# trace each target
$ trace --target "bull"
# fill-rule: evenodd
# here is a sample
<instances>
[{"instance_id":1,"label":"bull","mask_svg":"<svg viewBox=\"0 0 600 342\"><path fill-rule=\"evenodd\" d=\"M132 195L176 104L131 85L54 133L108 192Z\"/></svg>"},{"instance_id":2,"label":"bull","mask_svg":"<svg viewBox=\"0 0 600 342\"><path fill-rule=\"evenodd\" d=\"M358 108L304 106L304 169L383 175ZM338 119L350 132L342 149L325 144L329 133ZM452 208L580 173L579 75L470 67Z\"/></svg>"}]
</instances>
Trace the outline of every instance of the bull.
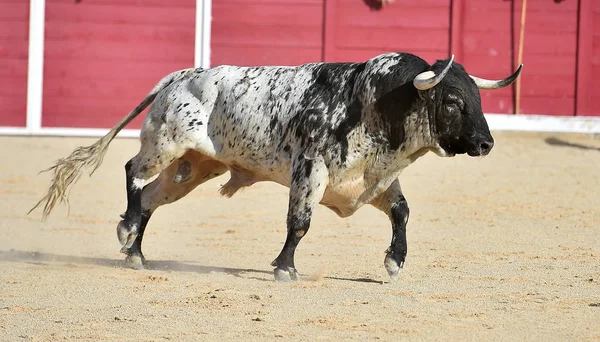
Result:
<instances>
[{"instance_id":1,"label":"bull","mask_svg":"<svg viewBox=\"0 0 600 342\"><path fill-rule=\"evenodd\" d=\"M297 280L298 274L294 261L296 247L309 229L314 206L321 203L342 217L348 217L365 204L369 204L385 213L391 221L392 237L383 264L392 279L397 279L407 254L406 228L409 216L409 208L398 179L402 170L429 151L443 157L461 154L484 157L492 150L494 142L482 111L479 89L495 89L508 86L519 77L522 65L510 76L502 80L487 80L469 75L461 65L453 62L454 57L429 64L417 56L406 53L386 53L362 63L315 63L289 67L252 67L222 66L181 70L164 77L141 103L92 146L80 147L48 169L53 171L53 177L46 194L32 210L43 204L43 217L48 216L57 202L65 202L70 188L87 168L91 173L99 167L110 143L119 131L151 104L140 133L140 152L125 164L127 207L117 227L117 235L129 267L143 269L146 262L141 248L144 232L151 216L159 206L179 200L205 181L230 171L230 179L219 189L222 195L231 197L241 188L260 181L272 181L290 188L287 216L287 236L282 250L272 263L275 279L284 281ZM157 179L147 184L155 174Z\"/></svg>"}]
</instances>

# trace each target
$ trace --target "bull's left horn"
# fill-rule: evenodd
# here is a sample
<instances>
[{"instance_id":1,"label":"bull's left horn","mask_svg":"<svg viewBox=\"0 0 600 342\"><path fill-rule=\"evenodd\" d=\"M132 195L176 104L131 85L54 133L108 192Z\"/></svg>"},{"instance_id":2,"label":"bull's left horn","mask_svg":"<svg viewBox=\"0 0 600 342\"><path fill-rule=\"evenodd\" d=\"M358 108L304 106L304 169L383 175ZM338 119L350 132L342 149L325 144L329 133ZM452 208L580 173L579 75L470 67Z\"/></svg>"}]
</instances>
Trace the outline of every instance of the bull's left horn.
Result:
<instances>
[{"instance_id":1,"label":"bull's left horn","mask_svg":"<svg viewBox=\"0 0 600 342\"><path fill-rule=\"evenodd\" d=\"M473 80L476 84L479 89L490 90L502 88L510 85L517 79L521 72L523 64L521 64L515 72L510 76L502 80L489 80L469 75Z\"/></svg>"},{"instance_id":2,"label":"bull's left horn","mask_svg":"<svg viewBox=\"0 0 600 342\"><path fill-rule=\"evenodd\" d=\"M433 71L429 71L423 72L419 74L414 78L413 83L415 87L420 90L427 90L433 87L442 81L442 80L450 69L454 59L454 55L452 55L446 67L442 71L438 76Z\"/></svg>"}]
</instances>

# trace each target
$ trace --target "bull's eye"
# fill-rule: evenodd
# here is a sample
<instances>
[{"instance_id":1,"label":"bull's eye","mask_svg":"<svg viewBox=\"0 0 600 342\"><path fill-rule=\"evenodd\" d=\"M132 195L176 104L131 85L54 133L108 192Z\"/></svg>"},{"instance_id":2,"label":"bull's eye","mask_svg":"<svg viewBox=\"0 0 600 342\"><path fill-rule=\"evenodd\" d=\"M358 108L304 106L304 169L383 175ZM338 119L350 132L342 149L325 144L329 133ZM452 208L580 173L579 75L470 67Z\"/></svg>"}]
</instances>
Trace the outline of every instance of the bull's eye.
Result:
<instances>
[{"instance_id":1,"label":"bull's eye","mask_svg":"<svg viewBox=\"0 0 600 342\"><path fill-rule=\"evenodd\" d=\"M456 101L447 101L445 105L449 111L459 111L461 110L460 105L461 104Z\"/></svg>"},{"instance_id":2,"label":"bull's eye","mask_svg":"<svg viewBox=\"0 0 600 342\"><path fill-rule=\"evenodd\" d=\"M456 117L460 116L463 111L464 103L459 95L454 93L448 93L444 98L443 103L443 107L445 112L452 117Z\"/></svg>"},{"instance_id":3,"label":"bull's eye","mask_svg":"<svg viewBox=\"0 0 600 342\"><path fill-rule=\"evenodd\" d=\"M446 108L450 111L462 111L463 106L464 104L461 100L461 99L456 96L451 95L446 98L445 103Z\"/></svg>"}]
</instances>

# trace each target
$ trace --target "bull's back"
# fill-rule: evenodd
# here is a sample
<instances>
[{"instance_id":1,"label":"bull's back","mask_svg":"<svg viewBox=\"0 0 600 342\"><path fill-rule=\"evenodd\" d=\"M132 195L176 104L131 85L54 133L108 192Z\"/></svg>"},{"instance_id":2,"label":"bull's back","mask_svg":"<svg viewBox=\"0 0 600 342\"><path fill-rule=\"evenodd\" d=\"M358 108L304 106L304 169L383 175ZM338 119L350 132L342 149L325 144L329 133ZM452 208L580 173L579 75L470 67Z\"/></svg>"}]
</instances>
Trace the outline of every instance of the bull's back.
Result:
<instances>
[{"instance_id":1,"label":"bull's back","mask_svg":"<svg viewBox=\"0 0 600 342\"><path fill-rule=\"evenodd\" d=\"M335 125L342 121L348 100L348 80L356 71L356 64L315 63L294 67L247 67L221 66L203 71L171 88L171 92L183 92L176 98L185 100L168 101L174 111L190 102L192 104L174 115L175 125L185 130L184 134L198 143L198 149L209 156L226 164L261 173L278 173L289 175L293 154L304 149L312 140L313 128L318 128L319 134L336 131ZM322 135L319 144L323 145L327 137ZM190 121L189 113L196 121ZM193 128L200 122L204 124Z\"/></svg>"},{"instance_id":2,"label":"bull's back","mask_svg":"<svg viewBox=\"0 0 600 342\"><path fill-rule=\"evenodd\" d=\"M192 87L199 89L214 88L212 98L200 98L201 105L209 111L207 133L215 147L215 157L226 161L235 162L246 167L255 167L265 163L280 164L286 156L276 142L280 139L281 130L297 110L297 101L309 83L310 66L294 67L245 67L221 66L206 71L206 76L192 81Z\"/></svg>"}]
</instances>

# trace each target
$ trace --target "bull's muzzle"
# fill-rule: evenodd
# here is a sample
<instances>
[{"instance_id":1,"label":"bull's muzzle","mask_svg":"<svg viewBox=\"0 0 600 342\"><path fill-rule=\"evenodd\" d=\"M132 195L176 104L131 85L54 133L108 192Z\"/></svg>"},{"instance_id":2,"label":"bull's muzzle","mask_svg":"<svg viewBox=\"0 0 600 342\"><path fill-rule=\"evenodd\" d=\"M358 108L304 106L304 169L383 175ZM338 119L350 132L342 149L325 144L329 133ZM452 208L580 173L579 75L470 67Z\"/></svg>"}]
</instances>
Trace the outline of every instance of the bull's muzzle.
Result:
<instances>
[{"instance_id":1,"label":"bull's muzzle","mask_svg":"<svg viewBox=\"0 0 600 342\"><path fill-rule=\"evenodd\" d=\"M489 154L492 149L494 145L494 141L492 137L490 136L478 140L474 145L472 149L466 153L470 156L485 156Z\"/></svg>"}]
</instances>

